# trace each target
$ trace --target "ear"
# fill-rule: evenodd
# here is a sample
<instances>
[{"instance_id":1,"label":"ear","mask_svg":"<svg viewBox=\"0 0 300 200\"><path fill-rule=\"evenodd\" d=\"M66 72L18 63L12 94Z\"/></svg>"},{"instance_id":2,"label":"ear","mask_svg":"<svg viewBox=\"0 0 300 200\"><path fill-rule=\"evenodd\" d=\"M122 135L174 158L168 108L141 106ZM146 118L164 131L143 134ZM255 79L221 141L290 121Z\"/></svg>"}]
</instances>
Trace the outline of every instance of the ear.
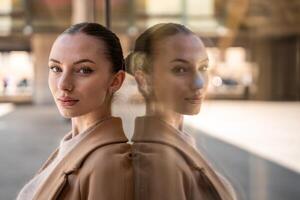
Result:
<instances>
[{"instance_id":1,"label":"ear","mask_svg":"<svg viewBox=\"0 0 300 200\"><path fill-rule=\"evenodd\" d=\"M136 70L134 75L137 83L138 84L138 88L140 92L141 92L144 97L149 97L150 93L151 93L151 89L149 88L151 88L149 78L147 74L141 70Z\"/></svg>"},{"instance_id":2,"label":"ear","mask_svg":"<svg viewBox=\"0 0 300 200\"><path fill-rule=\"evenodd\" d=\"M110 90L111 94L115 93L118 89L119 90L122 85L123 82L125 78L125 72L122 70L119 71L115 74L113 75L111 83L109 87L109 92Z\"/></svg>"}]
</instances>

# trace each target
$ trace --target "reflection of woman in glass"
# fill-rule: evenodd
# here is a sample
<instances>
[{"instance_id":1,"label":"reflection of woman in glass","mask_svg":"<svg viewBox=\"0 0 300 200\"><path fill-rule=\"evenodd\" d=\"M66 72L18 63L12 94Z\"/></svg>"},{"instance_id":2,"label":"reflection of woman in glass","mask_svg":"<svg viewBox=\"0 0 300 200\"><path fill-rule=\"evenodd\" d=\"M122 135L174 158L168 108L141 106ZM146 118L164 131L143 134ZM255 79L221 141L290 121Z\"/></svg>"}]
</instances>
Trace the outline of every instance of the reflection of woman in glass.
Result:
<instances>
[{"instance_id":1,"label":"reflection of woman in glass","mask_svg":"<svg viewBox=\"0 0 300 200\"><path fill-rule=\"evenodd\" d=\"M182 200L186 199L201 200L228 200L234 198L228 183L216 173L197 151L194 140L191 136L182 131L183 115L193 115L199 113L202 102L204 98L208 83L208 56L201 40L192 32L183 25L168 23L153 26L140 35L136 41L134 50L127 58L127 65L136 78L139 90L143 95L146 101L146 116L138 117L136 121L134 135L132 139L134 153L135 195L136 199L151 200Z\"/></svg>"},{"instance_id":2,"label":"reflection of woman in glass","mask_svg":"<svg viewBox=\"0 0 300 200\"><path fill-rule=\"evenodd\" d=\"M101 25L94 23L81 23L70 27L57 38L52 47L49 59L49 87L61 115L67 118L71 118L72 129L62 140L59 147L50 157L36 175L20 192L18 199L22 200L33 199L37 200L44 199L91 199L120 200L131 199L131 179L132 169L129 158L130 147L123 132L121 118L111 117L111 103L113 95L122 85L124 78L124 62L123 55L119 40L116 35Z\"/></svg>"}]
</instances>

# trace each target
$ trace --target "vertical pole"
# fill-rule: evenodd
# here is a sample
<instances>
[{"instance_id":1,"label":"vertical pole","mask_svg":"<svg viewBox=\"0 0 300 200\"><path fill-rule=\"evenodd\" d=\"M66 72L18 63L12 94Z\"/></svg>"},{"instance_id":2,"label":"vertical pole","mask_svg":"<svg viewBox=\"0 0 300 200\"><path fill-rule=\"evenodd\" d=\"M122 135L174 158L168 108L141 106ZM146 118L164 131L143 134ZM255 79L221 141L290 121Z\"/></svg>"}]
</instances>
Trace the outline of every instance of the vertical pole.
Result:
<instances>
[{"instance_id":1,"label":"vertical pole","mask_svg":"<svg viewBox=\"0 0 300 200\"><path fill-rule=\"evenodd\" d=\"M96 12L95 7L96 7L95 2L95 0L72 0L72 24L74 24L84 22L95 22L95 16Z\"/></svg>"},{"instance_id":2,"label":"vertical pole","mask_svg":"<svg viewBox=\"0 0 300 200\"><path fill-rule=\"evenodd\" d=\"M182 11L182 20L181 20L183 25L187 25L187 0L181 0L181 5L182 9L181 13Z\"/></svg>"},{"instance_id":3,"label":"vertical pole","mask_svg":"<svg viewBox=\"0 0 300 200\"><path fill-rule=\"evenodd\" d=\"M31 4L31 0L23 0L22 2L25 13L25 25L23 29L23 34L26 35L31 35L33 31L32 26L32 16L30 12Z\"/></svg>"},{"instance_id":4,"label":"vertical pole","mask_svg":"<svg viewBox=\"0 0 300 200\"><path fill-rule=\"evenodd\" d=\"M129 13L130 11L129 18L129 27L134 27L135 23L135 9L134 0L129 0Z\"/></svg>"},{"instance_id":5,"label":"vertical pole","mask_svg":"<svg viewBox=\"0 0 300 200\"><path fill-rule=\"evenodd\" d=\"M297 94L297 99L299 102L300 98L300 36L297 37L296 52L296 78L297 92L296 90Z\"/></svg>"},{"instance_id":6,"label":"vertical pole","mask_svg":"<svg viewBox=\"0 0 300 200\"><path fill-rule=\"evenodd\" d=\"M93 22L96 22L96 16L97 18L96 14L97 10L96 9L96 0L92 0L92 9L91 7L92 11L92 18Z\"/></svg>"},{"instance_id":7,"label":"vertical pole","mask_svg":"<svg viewBox=\"0 0 300 200\"><path fill-rule=\"evenodd\" d=\"M31 1L29 0L24 0L22 1L25 12L25 26L31 26L31 20L30 5Z\"/></svg>"},{"instance_id":8,"label":"vertical pole","mask_svg":"<svg viewBox=\"0 0 300 200\"><path fill-rule=\"evenodd\" d=\"M105 16L104 15L105 20L105 24L108 29L112 28L111 27L111 12L110 8L111 10L110 6L111 8L110 4L110 0L105 0L104 3L105 3L104 8L105 8L104 12Z\"/></svg>"}]
</instances>

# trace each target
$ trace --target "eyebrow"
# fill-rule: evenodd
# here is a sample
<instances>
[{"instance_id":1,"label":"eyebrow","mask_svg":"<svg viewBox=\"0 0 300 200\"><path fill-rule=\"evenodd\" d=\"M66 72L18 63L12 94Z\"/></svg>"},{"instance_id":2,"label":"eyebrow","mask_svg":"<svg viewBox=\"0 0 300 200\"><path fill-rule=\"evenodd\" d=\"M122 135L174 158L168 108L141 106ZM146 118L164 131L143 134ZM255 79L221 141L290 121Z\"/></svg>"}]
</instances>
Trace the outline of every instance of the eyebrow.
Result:
<instances>
[{"instance_id":1,"label":"eyebrow","mask_svg":"<svg viewBox=\"0 0 300 200\"><path fill-rule=\"evenodd\" d=\"M177 62L190 63L188 61L183 59L177 58L171 61L172 62Z\"/></svg>"},{"instance_id":2,"label":"eyebrow","mask_svg":"<svg viewBox=\"0 0 300 200\"><path fill-rule=\"evenodd\" d=\"M205 62L209 62L209 59L207 57L205 60L204 58L201 62L200 60L200 63Z\"/></svg>"},{"instance_id":3,"label":"eyebrow","mask_svg":"<svg viewBox=\"0 0 300 200\"><path fill-rule=\"evenodd\" d=\"M171 61L172 62L181 62L189 64L189 62L187 60L178 58ZM201 63L209 61L209 59L207 58L205 59L199 62Z\"/></svg>"},{"instance_id":4,"label":"eyebrow","mask_svg":"<svg viewBox=\"0 0 300 200\"><path fill-rule=\"evenodd\" d=\"M89 59L81 59L73 63L74 65L77 64L85 62L89 62L95 64L97 64L95 62ZM48 60L56 63L61 64L61 62L57 60L50 58L52 59Z\"/></svg>"},{"instance_id":5,"label":"eyebrow","mask_svg":"<svg viewBox=\"0 0 300 200\"><path fill-rule=\"evenodd\" d=\"M78 64L84 62L89 62L95 64L97 64L95 62L89 59L82 59L80 60L79 60L73 63L74 64Z\"/></svg>"},{"instance_id":6,"label":"eyebrow","mask_svg":"<svg viewBox=\"0 0 300 200\"><path fill-rule=\"evenodd\" d=\"M51 59L48 60L53 62L57 63L61 63L59 61L51 58Z\"/></svg>"}]
</instances>

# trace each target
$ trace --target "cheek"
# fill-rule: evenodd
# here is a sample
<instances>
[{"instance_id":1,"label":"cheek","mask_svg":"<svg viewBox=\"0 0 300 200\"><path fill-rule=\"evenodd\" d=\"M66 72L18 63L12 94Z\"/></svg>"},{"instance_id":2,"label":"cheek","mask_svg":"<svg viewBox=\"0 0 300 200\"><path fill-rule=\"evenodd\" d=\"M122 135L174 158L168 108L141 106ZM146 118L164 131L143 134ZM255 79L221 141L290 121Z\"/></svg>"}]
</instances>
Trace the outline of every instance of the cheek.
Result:
<instances>
[{"instance_id":1,"label":"cheek","mask_svg":"<svg viewBox=\"0 0 300 200\"><path fill-rule=\"evenodd\" d=\"M156 85L156 96L158 100L164 101L169 104L170 103L172 104L178 101L184 94L185 89L184 88L185 83L182 80L171 77L167 77L163 79L158 80L159 84Z\"/></svg>"},{"instance_id":2,"label":"cheek","mask_svg":"<svg viewBox=\"0 0 300 200\"><path fill-rule=\"evenodd\" d=\"M89 89L86 94L87 94L87 96L88 98L101 99L105 97L107 92L107 88L106 87L102 87L98 86L97 88L96 84L94 87Z\"/></svg>"},{"instance_id":3,"label":"cheek","mask_svg":"<svg viewBox=\"0 0 300 200\"><path fill-rule=\"evenodd\" d=\"M93 80L95 81L91 81L83 83L78 84L78 88L77 92L82 94L85 99L92 101L94 100L96 101L103 100L101 99L105 98L108 88L108 84L107 82L103 80L99 81L100 80Z\"/></svg>"},{"instance_id":4,"label":"cheek","mask_svg":"<svg viewBox=\"0 0 300 200\"><path fill-rule=\"evenodd\" d=\"M49 74L48 81L48 86L52 94L54 93L56 89L56 84L57 86L56 81L56 79L50 75Z\"/></svg>"}]
</instances>

